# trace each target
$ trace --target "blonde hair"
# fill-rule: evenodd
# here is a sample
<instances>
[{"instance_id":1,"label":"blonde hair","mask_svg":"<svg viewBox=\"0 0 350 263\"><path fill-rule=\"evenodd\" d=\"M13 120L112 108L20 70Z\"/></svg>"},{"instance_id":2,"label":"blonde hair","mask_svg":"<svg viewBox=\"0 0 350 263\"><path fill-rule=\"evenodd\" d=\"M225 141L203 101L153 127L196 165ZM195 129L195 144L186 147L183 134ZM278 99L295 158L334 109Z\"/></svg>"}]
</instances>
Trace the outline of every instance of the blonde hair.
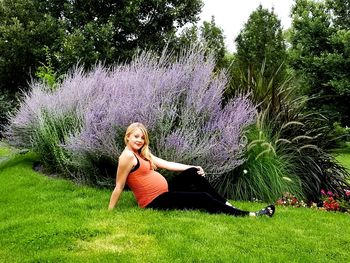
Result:
<instances>
[{"instance_id":1,"label":"blonde hair","mask_svg":"<svg viewBox=\"0 0 350 263\"><path fill-rule=\"evenodd\" d=\"M156 169L156 167L153 162L151 153L149 149L149 137L148 132L146 128L142 123L137 122L130 124L127 128L124 138L124 142L126 146L128 142L128 138L136 129L140 129L144 136L144 144L142 148L139 151L140 156L149 161L150 161L153 168L154 169Z\"/></svg>"}]
</instances>

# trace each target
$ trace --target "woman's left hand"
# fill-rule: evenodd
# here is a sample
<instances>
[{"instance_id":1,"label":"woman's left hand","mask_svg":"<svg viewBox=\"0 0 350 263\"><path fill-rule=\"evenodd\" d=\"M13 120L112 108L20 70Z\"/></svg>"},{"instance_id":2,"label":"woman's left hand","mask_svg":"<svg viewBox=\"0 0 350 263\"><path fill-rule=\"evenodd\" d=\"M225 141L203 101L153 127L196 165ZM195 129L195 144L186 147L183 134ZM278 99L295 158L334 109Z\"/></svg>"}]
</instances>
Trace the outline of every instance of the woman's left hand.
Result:
<instances>
[{"instance_id":1,"label":"woman's left hand","mask_svg":"<svg viewBox=\"0 0 350 263\"><path fill-rule=\"evenodd\" d=\"M194 167L198 169L198 172L197 173L202 176L205 176L205 173L202 167L200 166L196 166Z\"/></svg>"}]
</instances>

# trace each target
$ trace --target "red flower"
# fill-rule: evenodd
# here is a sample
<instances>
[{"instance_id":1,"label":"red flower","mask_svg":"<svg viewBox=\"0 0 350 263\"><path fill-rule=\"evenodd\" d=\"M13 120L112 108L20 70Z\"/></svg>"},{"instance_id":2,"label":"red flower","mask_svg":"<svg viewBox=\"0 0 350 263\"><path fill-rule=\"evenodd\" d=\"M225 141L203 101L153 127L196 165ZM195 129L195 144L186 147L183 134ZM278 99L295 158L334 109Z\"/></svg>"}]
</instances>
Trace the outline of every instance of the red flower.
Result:
<instances>
[{"instance_id":1,"label":"red flower","mask_svg":"<svg viewBox=\"0 0 350 263\"><path fill-rule=\"evenodd\" d=\"M293 197L291 201L291 205L294 205L298 203L298 199L294 197Z\"/></svg>"},{"instance_id":2,"label":"red flower","mask_svg":"<svg viewBox=\"0 0 350 263\"><path fill-rule=\"evenodd\" d=\"M339 204L336 200L335 201L333 197L328 197L323 203L324 208L327 210L335 211L339 210Z\"/></svg>"}]
</instances>

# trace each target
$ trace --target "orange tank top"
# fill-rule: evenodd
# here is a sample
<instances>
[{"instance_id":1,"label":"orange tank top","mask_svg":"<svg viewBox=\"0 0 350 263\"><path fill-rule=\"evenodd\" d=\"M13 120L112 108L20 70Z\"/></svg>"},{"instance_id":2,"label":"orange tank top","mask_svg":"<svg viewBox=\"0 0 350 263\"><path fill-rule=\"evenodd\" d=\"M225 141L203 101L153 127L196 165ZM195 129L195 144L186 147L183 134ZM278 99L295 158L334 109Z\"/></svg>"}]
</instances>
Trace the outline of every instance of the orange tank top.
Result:
<instances>
[{"instance_id":1,"label":"orange tank top","mask_svg":"<svg viewBox=\"0 0 350 263\"><path fill-rule=\"evenodd\" d=\"M164 177L159 173L152 169L150 161L145 160L135 155L139 162L139 168L129 174L126 182L132 191L136 199L139 206L144 207L148 205L154 199L161 194L168 191L168 184Z\"/></svg>"}]
</instances>

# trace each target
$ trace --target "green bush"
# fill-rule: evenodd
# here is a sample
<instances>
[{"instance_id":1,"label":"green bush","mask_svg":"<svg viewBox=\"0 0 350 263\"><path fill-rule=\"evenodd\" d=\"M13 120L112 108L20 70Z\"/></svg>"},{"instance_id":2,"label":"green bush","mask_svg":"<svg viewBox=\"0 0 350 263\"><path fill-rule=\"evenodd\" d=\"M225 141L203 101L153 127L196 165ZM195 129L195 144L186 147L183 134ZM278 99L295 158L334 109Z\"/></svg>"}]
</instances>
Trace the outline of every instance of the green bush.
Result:
<instances>
[{"instance_id":1,"label":"green bush","mask_svg":"<svg viewBox=\"0 0 350 263\"><path fill-rule=\"evenodd\" d=\"M41 62L41 66L38 67L36 73L35 71L35 76L39 78L41 80L47 85L43 86L46 87L49 91L53 91L57 88L58 84L58 78L53 66L51 57L49 52L50 52L48 47L46 46L45 45L44 49L46 57L46 64L42 63Z\"/></svg>"},{"instance_id":2,"label":"green bush","mask_svg":"<svg viewBox=\"0 0 350 263\"><path fill-rule=\"evenodd\" d=\"M298 197L304 197L305 201L316 202L321 201L321 189L328 190L347 200L345 190L350 188L349 182L350 175L346 169L336 161L328 151L330 145L334 145L336 138L343 134L344 130L337 125L333 128L329 126L329 120L322 115L307 108L308 102L313 99L299 94L302 89L297 79L290 75L285 75L285 80L276 85L274 77L269 79L264 76L264 62L261 71L257 72L250 71L247 76L238 77L240 84L233 94L249 89L253 101L258 105L259 117L256 127L251 128L247 133L248 144L246 157L246 161L231 174L226 180L226 185L219 183L220 190L228 195L243 199L249 199L256 198L264 200L270 200L280 192L282 194L283 189ZM269 191L267 185L271 185L271 189Z\"/></svg>"},{"instance_id":3,"label":"green bush","mask_svg":"<svg viewBox=\"0 0 350 263\"><path fill-rule=\"evenodd\" d=\"M246 200L262 200L266 202L274 202L286 192L290 193L301 198L303 197L300 178L293 173L293 166L290 162L291 156L285 153L283 149L285 141L280 139L278 134L273 134L271 127L267 126L266 120L263 120L263 114L260 112L257 123L249 127L245 134L248 142L245 154L245 162L234 170L231 174L227 175L225 181L216 181L215 184L221 193L231 199Z\"/></svg>"},{"instance_id":4,"label":"green bush","mask_svg":"<svg viewBox=\"0 0 350 263\"><path fill-rule=\"evenodd\" d=\"M333 125L332 130L330 134L331 140L333 142L332 144L332 148L337 148L346 147L346 142L350 140L350 129L346 127L342 127L340 122L334 122Z\"/></svg>"},{"instance_id":5,"label":"green bush","mask_svg":"<svg viewBox=\"0 0 350 263\"><path fill-rule=\"evenodd\" d=\"M11 112L13 112L16 106L16 104L14 100L6 93L0 90L0 140L3 136L3 133L7 124L8 124L8 117Z\"/></svg>"},{"instance_id":6,"label":"green bush","mask_svg":"<svg viewBox=\"0 0 350 263\"><path fill-rule=\"evenodd\" d=\"M66 112L61 116L53 114L46 110L42 109L38 117L38 124L34 130L31 142L33 151L38 154L40 160L49 173L54 173L69 174L72 167L72 163L69 152L63 147L62 147L71 134L80 129L81 125L81 122L77 116L71 112Z\"/></svg>"}]
</instances>

